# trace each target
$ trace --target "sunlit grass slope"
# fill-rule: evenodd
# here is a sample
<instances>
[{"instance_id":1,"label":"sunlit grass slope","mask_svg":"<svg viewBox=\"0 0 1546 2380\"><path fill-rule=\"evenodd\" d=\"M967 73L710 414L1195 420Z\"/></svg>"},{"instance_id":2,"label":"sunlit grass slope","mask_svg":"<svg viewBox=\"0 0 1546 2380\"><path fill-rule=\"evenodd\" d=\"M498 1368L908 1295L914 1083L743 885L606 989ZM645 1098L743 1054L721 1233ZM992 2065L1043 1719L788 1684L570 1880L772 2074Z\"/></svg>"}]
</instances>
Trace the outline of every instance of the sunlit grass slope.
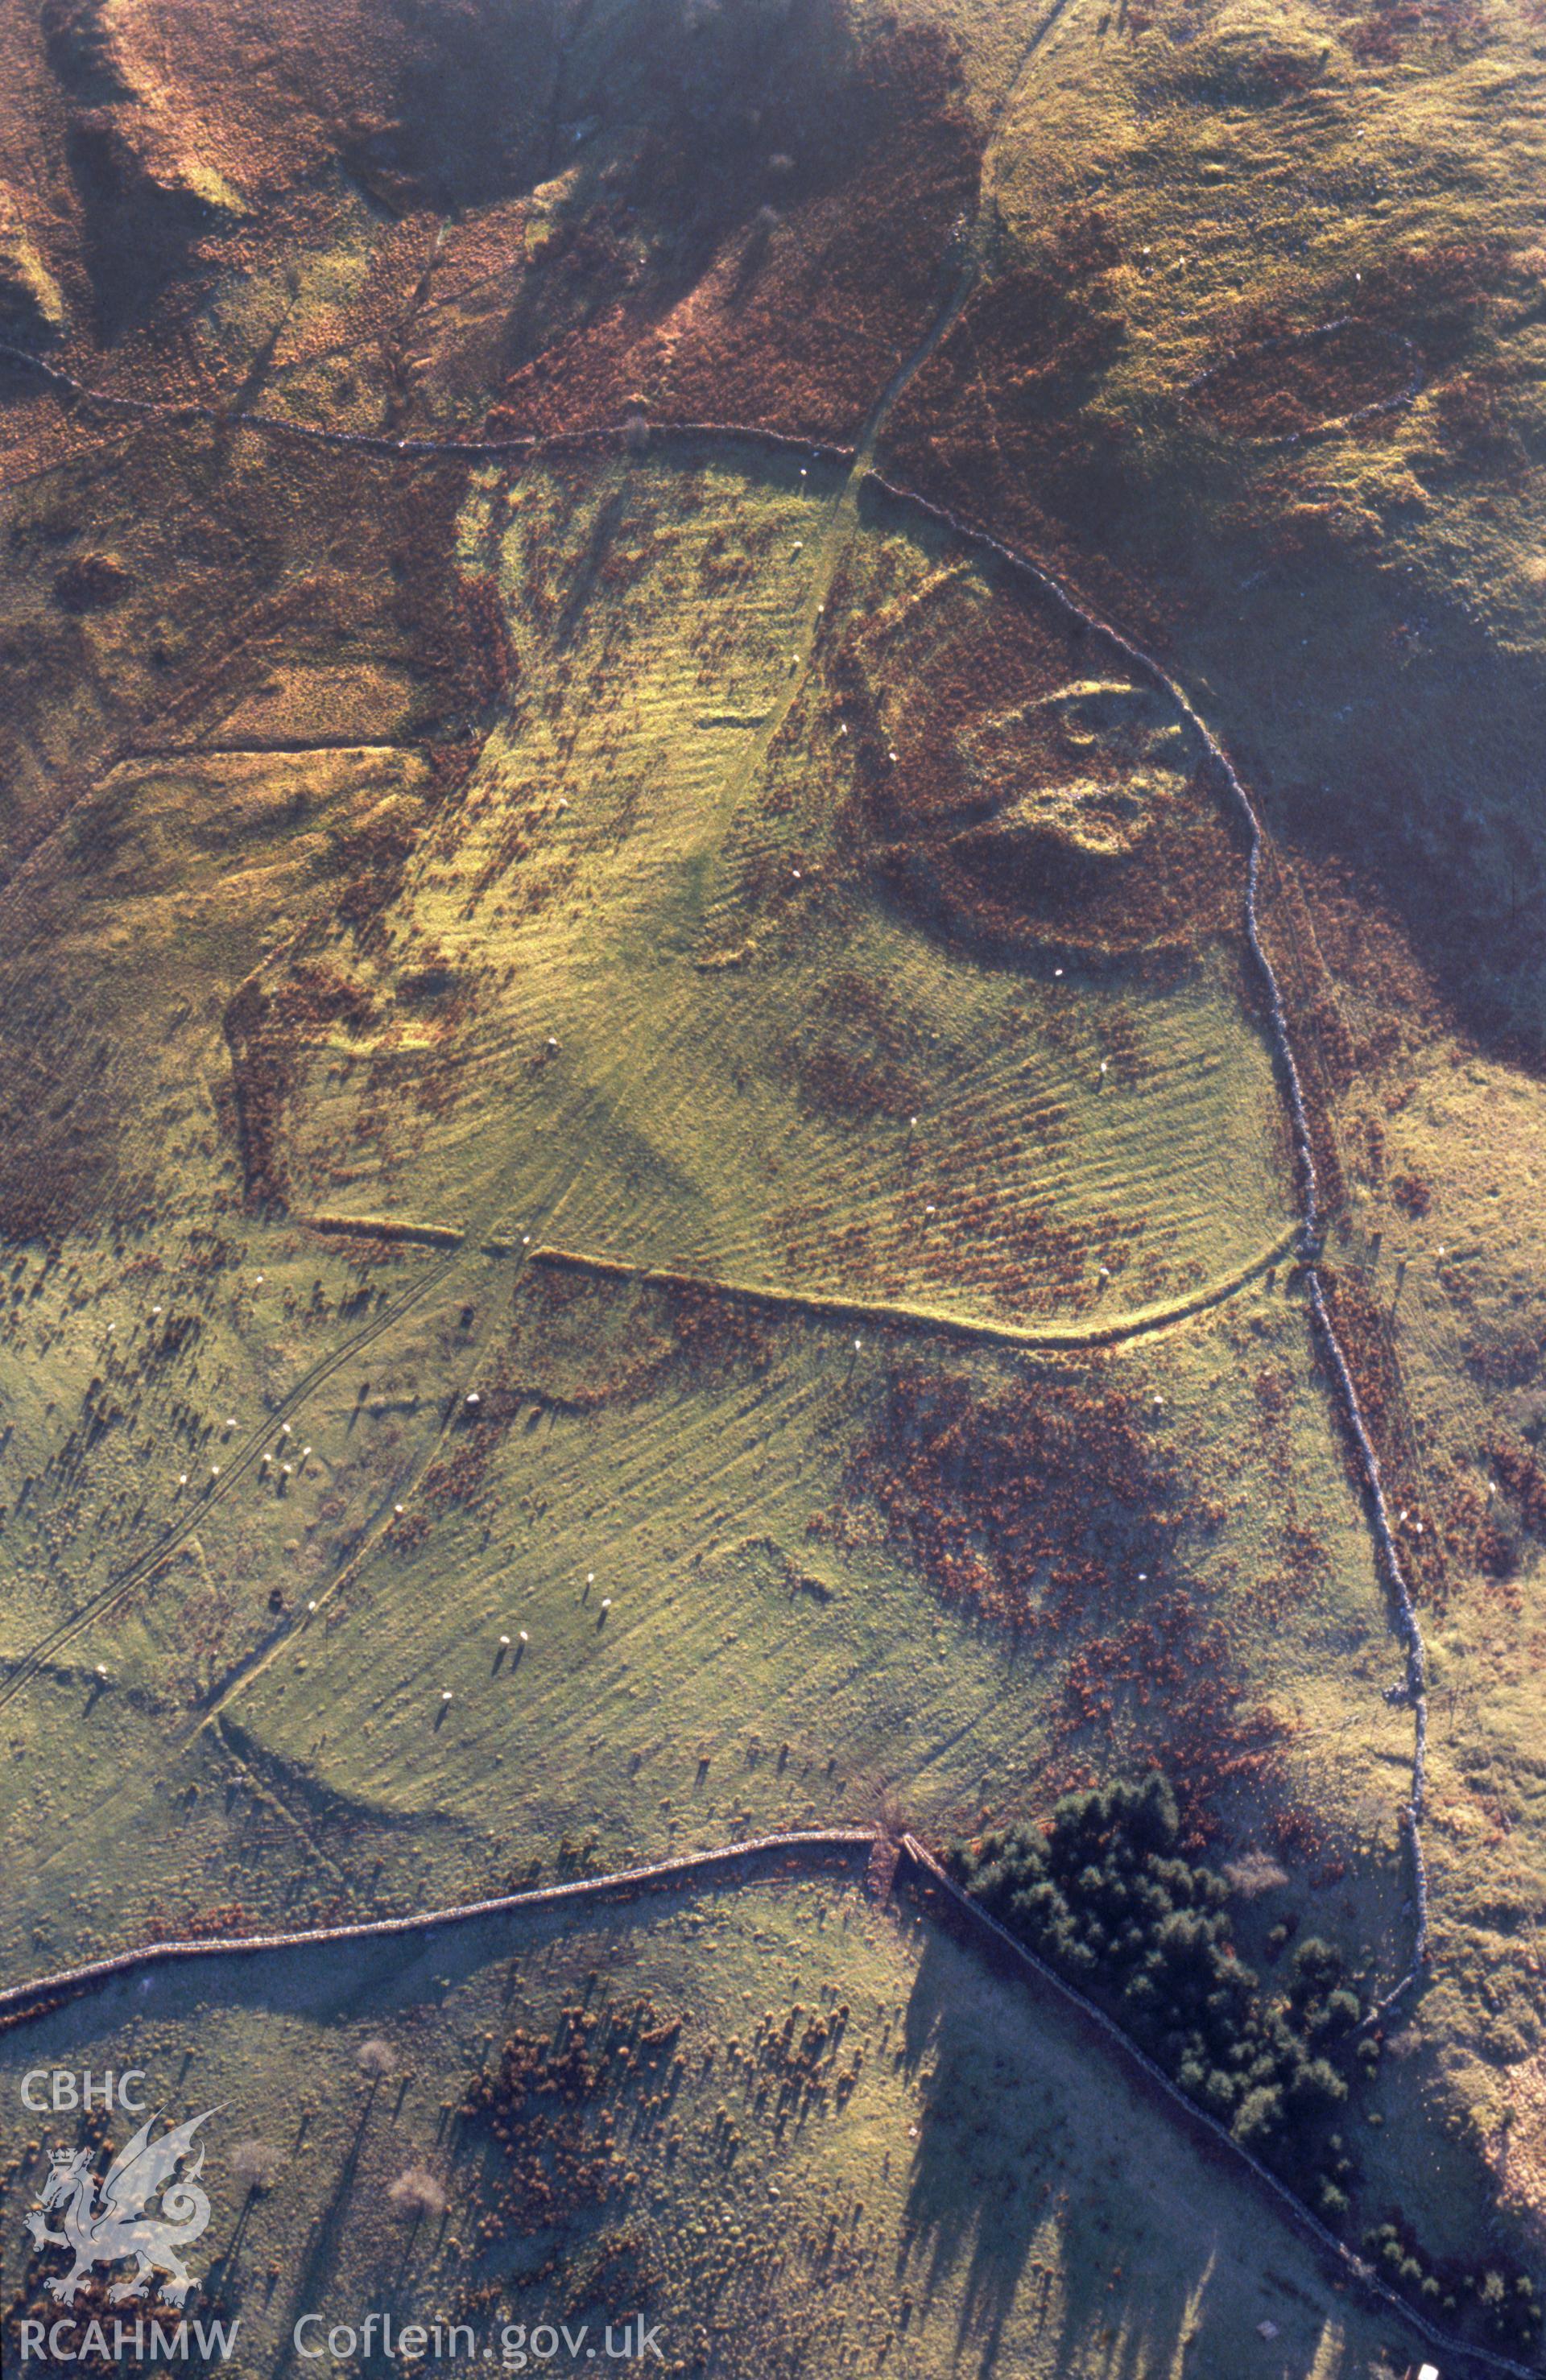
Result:
<instances>
[{"instance_id":1,"label":"sunlit grass slope","mask_svg":"<svg viewBox=\"0 0 1546 2380\"><path fill-rule=\"evenodd\" d=\"M481 1212L582 1252L770 1286L866 1296L1009 1320L1090 1315L1180 1294L1266 1253L1287 1223L1270 1065L1237 993L1229 932L1146 968L1140 934L1114 958L1102 946L1102 859L1128 852L1150 808L1186 808L1187 737L1145 689L1096 674L1055 623L1028 619L1027 598L951 550L895 531L878 559L846 555L847 520L819 470L688 456L530 473L479 500L466 536L496 567L512 644L509 713L415 864L383 936L325 954L349 987L349 1009L324 1044L297 1050L282 1147L288 1194L300 1209L456 1222ZM1094 866L1089 902L1070 898L1017 950L968 918L930 917L897 885L895 844L866 771L893 774L892 802L933 722L909 697L949 651L1004 642L1010 656L977 715L954 723L978 781L964 797L976 820L1016 818L973 864L1023 872L1071 849ZM849 693L859 622L866 686Z\"/></svg>"}]
</instances>

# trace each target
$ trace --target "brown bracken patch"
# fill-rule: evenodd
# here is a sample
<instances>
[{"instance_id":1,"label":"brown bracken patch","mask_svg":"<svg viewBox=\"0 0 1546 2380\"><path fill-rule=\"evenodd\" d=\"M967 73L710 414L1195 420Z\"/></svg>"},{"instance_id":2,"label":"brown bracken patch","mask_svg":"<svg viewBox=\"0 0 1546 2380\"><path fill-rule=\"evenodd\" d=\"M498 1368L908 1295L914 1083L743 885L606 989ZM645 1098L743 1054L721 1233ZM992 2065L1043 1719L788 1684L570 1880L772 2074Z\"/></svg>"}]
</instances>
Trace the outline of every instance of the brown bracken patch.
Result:
<instances>
[{"instance_id":1,"label":"brown bracken patch","mask_svg":"<svg viewBox=\"0 0 1546 2380\"><path fill-rule=\"evenodd\" d=\"M581 2004L566 2008L548 2036L517 2031L505 2044L496 2067L473 2080L461 2109L472 2139L483 2138L498 2155L488 2161L474 2204L473 2244L492 2246L509 2233L554 2226L582 2208L604 2205L638 2183L629 2161L664 2144L671 2107L687 2065L681 2048L682 2016L662 2014L647 1998L590 2010Z\"/></svg>"},{"instance_id":2,"label":"brown bracken patch","mask_svg":"<svg viewBox=\"0 0 1546 2380\"><path fill-rule=\"evenodd\" d=\"M1153 1439L1139 1392L1118 1387L1104 1361L984 1389L965 1376L911 1366L893 1372L884 1410L848 1470L844 1490L849 1514L877 1511L887 1536L908 1549L940 1597L967 1614L1036 1642L1041 1658L1061 1669L1053 1722L1055 1745L1069 1778L1090 1731L1108 1742L1114 1722L1175 1776L1194 1830L1213 1824L1224 1793L1272 1778L1285 1723L1258 1700L1226 1627L1204 1589L1177 1572L1184 1514L1199 1506L1193 1486ZM817 1528L841 1530L842 1519L818 1518Z\"/></svg>"},{"instance_id":3,"label":"brown bracken patch","mask_svg":"<svg viewBox=\"0 0 1546 2380\"><path fill-rule=\"evenodd\" d=\"M1187 1589L1174 1586L1071 1658L1065 1677L1055 1730L1060 1746L1098 1738L1120 1717L1164 1751L1164 1762L1195 1840L1230 1789L1284 1784L1280 1753L1289 1732L1284 1718L1252 1687L1221 1618L1207 1615Z\"/></svg>"},{"instance_id":4,"label":"brown bracken patch","mask_svg":"<svg viewBox=\"0 0 1546 2380\"><path fill-rule=\"evenodd\" d=\"M1096 211L1056 224L1039 260L1004 272L977 292L946 338L920 370L884 428L881 465L889 477L919 490L966 517L1012 534L1028 532L1043 550L1055 541L1052 522L1076 492L1082 505L1100 503L1112 492L1128 433L1101 405L1102 384L1127 342L1112 274L1122 251L1108 224ZM1127 623L1143 620L1147 607L1134 600L1108 599Z\"/></svg>"},{"instance_id":5,"label":"brown bracken patch","mask_svg":"<svg viewBox=\"0 0 1546 2380\"><path fill-rule=\"evenodd\" d=\"M872 619L857 603L822 658L850 742L855 795L849 823L855 856L927 925L976 946L1019 954L1052 946L1090 953L1194 950L1199 937L1238 933L1243 858L1214 788L1170 698L1126 668L1099 637L1066 630L1005 577L993 578L992 606L970 604L949 590Z\"/></svg>"},{"instance_id":6,"label":"brown bracken patch","mask_svg":"<svg viewBox=\"0 0 1546 2380\"><path fill-rule=\"evenodd\" d=\"M1188 394L1197 409L1235 435L1260 438L1294 436L1395 400L1414 385L1416 355L1409 340L1383 325L1350 317L1304 330L1290 330L1235 345L1192 382Z\"/></svg>"},{"instance_id":7,"label":"brown bracken patch","mask_svg":"<svg viewBox=\"0 0 1546 2380\"><path fill-rule=\"evenodd\" d=\"M950 45L935 29L914 25L831 64L821 46L804 59L791 42L765 67L766 87L751 117L703 118L694 137L675 143L653 132L639 145L632 172L558 235L556 261L593 272L636 242L639 219L667 226L691 263L688 272L603 273L619 294L590 321L549 346L512 377L490 422L498 431L546 431L619 421L635 399L655 419L735 422L828 438L849 436L941 298L940 261L953 222L975 201L979 138L957 96L958 72Z\"/></svg>"},{"instance_id":8,"label":"brown bracken patch","mask_svg":"<svg viewBox=\"0 0 1546 2380\"><path fill-rule=\"evenodd\" d=\"M1115 1388L1099 1363L1077 1374L1042 1375L984 1397L965 1376L910 1367L894 1373L883 1415L849 1468L846 1492L880 1509L890 1533L908 1545L941 1597L1004 1627L1025 1629L1042 1617L1089 1625L1113 1595L1114 1575L1157 1571L1173 1553L1180 1527L1179 1482L1154 1452L1137 1394Z\"/></svg>"},{"instance_id":9,"label":"brown bracken patch","mask_svg":"<svg viewBox=\"0 0 1546 2380\"><path fill-rule=\"evenodd\" d=\"M1111 274L1123 251L1098 210L1056 225L1043 257L1004 272L981 287L914 382L887 429L886 455L900 476L935 476L948 448L950 471L958 480L978 478L972 463L992 449L1014 468L1054 435L1065 440L1126 344L1126 333L1113 301Z\"/></svg>"}]
</instances>

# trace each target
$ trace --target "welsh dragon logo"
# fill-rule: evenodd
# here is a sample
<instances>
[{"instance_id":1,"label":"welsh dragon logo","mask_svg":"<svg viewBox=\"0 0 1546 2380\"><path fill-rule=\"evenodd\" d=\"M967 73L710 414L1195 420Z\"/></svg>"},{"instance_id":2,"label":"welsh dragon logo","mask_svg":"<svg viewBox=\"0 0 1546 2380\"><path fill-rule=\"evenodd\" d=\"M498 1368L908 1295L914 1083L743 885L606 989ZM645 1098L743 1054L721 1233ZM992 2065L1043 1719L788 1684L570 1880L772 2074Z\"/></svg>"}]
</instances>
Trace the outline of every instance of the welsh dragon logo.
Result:
<instances>
[{"instance_id":1,"label":"welsh dragon logo","mask_svg":"<svg viewBox=\"0 0 1546 2380\"><path fill-rule=\"evenodd\" d=\"M186 2177L174 2180L179 2162L191 2152L194 2134L215 2110L210 2109L152 2141L152 2116L114 2158L99 2191L88 2151L55 2148L37 2207L25 2217L35 2245L66 2247L75 2258L70 2272L45 2284L55 2301L72 2306L79 2286L95 2265L136 2259L136 2273L107 2291L112 2303L145 2298L153 2274L162 2273L159 2299L180 2307L196 2284L177 2252L202 2234L211 2217L210 2201L196 2181L203 2164L203 2144ZM60 2229L48 2228L45 2210L60 2208ZM160 2204L155 2216L146 2212L159 2192Z\"/></svg>"}]
</instances>

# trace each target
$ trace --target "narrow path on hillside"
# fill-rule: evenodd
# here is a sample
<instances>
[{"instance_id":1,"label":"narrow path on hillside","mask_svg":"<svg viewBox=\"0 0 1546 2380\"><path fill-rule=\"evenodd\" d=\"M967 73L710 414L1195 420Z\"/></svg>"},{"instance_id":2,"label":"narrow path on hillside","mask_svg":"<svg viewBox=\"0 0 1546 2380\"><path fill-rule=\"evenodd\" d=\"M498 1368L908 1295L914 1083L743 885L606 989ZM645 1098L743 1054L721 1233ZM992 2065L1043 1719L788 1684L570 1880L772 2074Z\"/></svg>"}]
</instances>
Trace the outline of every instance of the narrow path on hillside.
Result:
<instances>
[{"instance_id":1,"label":"narrow path on hillside","mask_svg":"<svg viewBox=\"0 0 1546 2380\"><path fill-rule=\"evenodd\" d=\"M880 441L895 408L957 322L980 277L994 224L997 145L1004 123L1044 42L1072 0L1051 0L1037 20L986 120L977 208L962 244L960 264L942 299L878 395L861 426L855 446L843 455L846 474L834 498L830 501L784 686L724 792L724 813L731 815L760 775L810 679L822 621L845 552L865 536L858 512L862 491L873 475Z\"/></svg>"}]
</instances>

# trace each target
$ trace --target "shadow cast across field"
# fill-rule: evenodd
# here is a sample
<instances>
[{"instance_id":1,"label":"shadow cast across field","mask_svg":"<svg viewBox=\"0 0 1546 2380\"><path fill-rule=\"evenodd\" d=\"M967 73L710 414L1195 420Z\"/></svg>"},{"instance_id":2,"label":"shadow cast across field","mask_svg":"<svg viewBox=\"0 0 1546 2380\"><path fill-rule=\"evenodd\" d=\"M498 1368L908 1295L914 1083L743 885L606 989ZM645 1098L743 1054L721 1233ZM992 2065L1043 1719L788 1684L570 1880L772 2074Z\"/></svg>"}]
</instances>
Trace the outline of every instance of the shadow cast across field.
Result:
<instances>
[{"instance_id":1,"label":"shadow cast across field","mask_svg":"<svg viewBox=\"0 0 1546 2380\"><path fill-rule=\"evenodd\" d=\"M1073 2373L1098 2341L1108 2377L1220 2370L1208 2347L1214 2279L1225 2251L1202 2204L1180 2204L1185 2193L1142 2155L1152 2118L1126 2131L1123 2080L1093 2048L1083 2047L1081 2089L1069 2091L1055 2037L1062 2029L1055 2010L1037 2010L1053 2034L1041 2078L1015 2088L1001 2047L985 2033L975 1994L963 1998L958 1954L934 1937L926 1940L906 2015L901 2058L920 2087L918 2136L898 2248L895 2282L918 2289L925 2319L934 2303L955 2298L958 2367L990 2380L1009 2380L1004 2352L1018 2372L1029 2330L1053 2373ZM1174 2196L1181 2220L1167 2229L1167 2256L1131 2255L1132 2232L1150 2230L1157 2202ZM1089 2099L1107 2101L1098 2138L1080 2119Z\"/></svg>"},{"instance_id":2,"label":"shadow cast across field","mask_svg":"<svg viewBox=\"0 0 1546 2380\"><path fill-rule=\"evenodd\" d=\"M983 2080L973 2018L952 2006L946 1967L932 1957L932 1945L924 1955L906 2012L905 2058L909 2069L918 2070L927 2048L935 2061L926 2082L896 2275L899 2285L916 2269L920 2274L925 2311L966 2264L957 2320L957 2350L975 2347L977 2371L992 2374L1041 2219L1040 2205L1019 2189L1020 2153L987 2122L968 2119L966 2111L979 2102ZM959 2161L962 2131L974 2137L979 2160L968 2169Z\"/></svg>"},{"instance_id":3,"label":"shadow cast across field","mask_svg":"<svg viewBox=\"0 0 1546 2380\"><path fill-rule=\"evenodd\" d=\"M335 2184L309 2239L305 2259L297 2276L292 2297L292 2307L298 2314L323 2301L325 2286L333 2275L347 2224L366 2138L377 2095L373 2088L367 2096ZM272 2380L294 2366L298 2350L293 2328L271 2368Z\"/></svg>"}]
</instances>

